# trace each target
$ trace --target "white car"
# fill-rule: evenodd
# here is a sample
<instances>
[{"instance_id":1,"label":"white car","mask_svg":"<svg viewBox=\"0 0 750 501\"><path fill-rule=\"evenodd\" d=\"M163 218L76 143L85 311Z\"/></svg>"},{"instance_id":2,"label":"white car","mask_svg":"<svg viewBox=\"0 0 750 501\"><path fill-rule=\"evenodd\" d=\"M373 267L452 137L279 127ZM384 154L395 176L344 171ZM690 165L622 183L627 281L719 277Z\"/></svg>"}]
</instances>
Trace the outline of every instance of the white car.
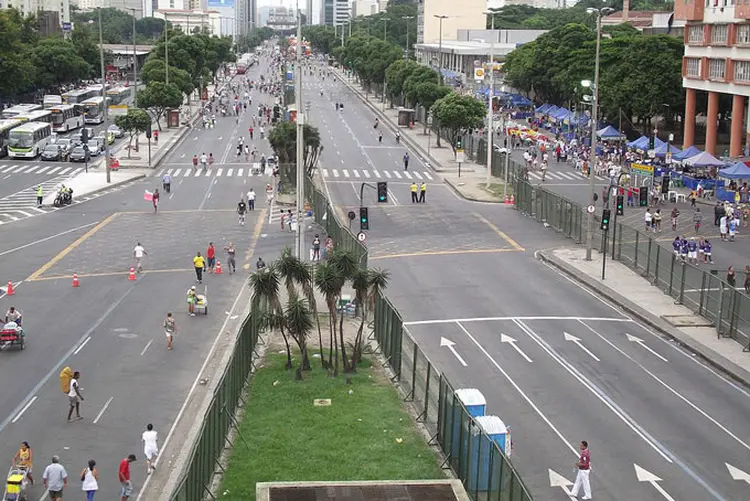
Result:
<instances>
[{"instance_id":1,"label":"white car","mask_svg":"<svg viewBox=\"0 0 750 501\"><path fill-rule=\"evenodd\" d=\"M107 131L114 134L115 138L119 138L123 137L124 133L121 128L120 128L116 125L113 124L108 127Z\"/></svg>"}]
</instances>

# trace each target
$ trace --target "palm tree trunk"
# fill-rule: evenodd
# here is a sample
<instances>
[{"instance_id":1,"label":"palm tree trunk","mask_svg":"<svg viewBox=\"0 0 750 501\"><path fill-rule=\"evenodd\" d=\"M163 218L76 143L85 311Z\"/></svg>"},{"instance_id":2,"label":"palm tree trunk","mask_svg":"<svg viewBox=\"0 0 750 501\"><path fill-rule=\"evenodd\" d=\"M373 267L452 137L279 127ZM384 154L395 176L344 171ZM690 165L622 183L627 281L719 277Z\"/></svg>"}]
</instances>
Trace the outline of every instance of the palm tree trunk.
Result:
<instances>
[{"instance_id":1,"label":"palm tree trunk","mask_svg":"<svg viewBox=\"0 0 750 501\"><path fill-rule=\"evenodd\" d=\"M352 372L346 353L344 338L343 327L344 316L343 311L339 319L339 333L341 345L342 358L343 368L344 373Z\"/></svg>"},{"instance_id":2,"label":"palm tree trunk","mask_svg":"<svg viewBox=\"0 0 750 501\"><path fill-rule=\"evenodd\" d=\"M331 322L333 338L334 352L334 361L333 359L334 367L334 371L333 373L334 377L338 377L339 365L339 353L338 338L336 334L336 330L337 316L334 309L332 316L332 322Z\"/></svg>"},{"instance_id":3,"label":"palm tree trunk","mask_svg":"<svg viewBox=\"0 0 750 501\"><path fill-rule=\"evenodd\" d=\"M319 336L319 350L321 361L322 367L324 370L327 369L327 364L324 355L322 343L322 331L320 321L320 317L316 312L315 316L316 320L317 328Z\"/></svg>"},{"instance_id":4,"label":"palm tree trunk","mask_svg":"<svg viewBox=\"0 0 750 501\"><path fill-rule=\"evenodd\" d=\"M363 345L363 334L364 330L365 320L364 316L363 316L356 336L352 355L351 362L353 372L356 372L356 368L357 364L361 361L362 357Z\"/></svg>"},{"instance_id":5,"label":"palm tree trunk","mask_svg":"<svg viewBox=\"0 0 750 501\"><path fill-rule=\"evenodd\" d=\"M335 335L334 334L333 319L333 315L329 310L329 347L328 370L333 366L333 351Z\"/></svg>"},{"instance_id":6,"label":"palm tree trunk","mask_svg":"<svg viewBox=\"0 0 750 501\"><path fill-rule=\"evenodd\" d=\"M280 332L284 341L286 349L287 355L287 361L285 365L285 369L291 369L293 366L292 361L291 350L287 335L284 330L283 326L280 327Z\"/></svg>"}]
</instances>

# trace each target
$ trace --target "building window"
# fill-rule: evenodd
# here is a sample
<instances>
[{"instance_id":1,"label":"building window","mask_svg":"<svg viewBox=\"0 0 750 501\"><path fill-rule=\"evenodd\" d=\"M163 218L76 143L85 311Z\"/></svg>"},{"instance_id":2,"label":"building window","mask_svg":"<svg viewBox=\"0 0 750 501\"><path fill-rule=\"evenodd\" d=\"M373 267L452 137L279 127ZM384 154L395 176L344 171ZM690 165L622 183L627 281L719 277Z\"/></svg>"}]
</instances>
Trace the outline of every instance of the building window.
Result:
<instances>
[{"instance_id":1,"label":"building window","mask_svg":"<svg viewBox=\"0 0 750 501\"><path fill-rule=\"evenodd\" d=\"M709 79L716 80L724 80L725 78L726 61L723 59L709 59Z\"/></svg>"},{"instance_id":2,"label":"building window","mask_svg":"<svg viewBox=\"0 0 750 501\"><path fill-rule=\"evenodd\" d=\"M750 82L750 61L735 61L734 66L734 80L740 82Z\"/></svg>"},{"instance_id":3,"label":"building window","mask_svg":"<svg viewBox=\"0 0 750 501\"><path fill-rule=\"evenodd\" d=\"M737 26L736 35L736 42L739 44L750 44L750 25L746 24Z\"/></svg>"},{"instance_id":4,"label":"building window","mask_svg":"<svg viewBox=\"0 0 750 501\"><path fill-rule=\"evenodd\" d=\"M726 45L728 40L728 25L713 25L711 28L711 44L716 45Z\"/></svg>"},{"instance_id":5,"label":"building window","mask_svg":"<svg viewBox=\"0 0 750 501\"><path fill-rule=\"evenodd\" d=\"M686 76L691 77L700 77L700 58L686 58Z\"/></svg>"},{"instance_id":6,"label":"building window","mask_svg":"<svg viewBox=\"0 0 750 501\"><path fill-rule=\"evenodd\" d=\"M170 0L169 3L169 7L170 9L174 9L175 7L175 2L174 0Z\"/></svg>"},{"instance_id":7,"label":"building window","mask_svg":"<svg viewBox=\"0 0 750 501\"><path fill-rule=\"evenodd\" d=\"M688 43L703 43L704 39L704 34L703 25L690 25L688 32Z\"/></svg>"}]
</instances>

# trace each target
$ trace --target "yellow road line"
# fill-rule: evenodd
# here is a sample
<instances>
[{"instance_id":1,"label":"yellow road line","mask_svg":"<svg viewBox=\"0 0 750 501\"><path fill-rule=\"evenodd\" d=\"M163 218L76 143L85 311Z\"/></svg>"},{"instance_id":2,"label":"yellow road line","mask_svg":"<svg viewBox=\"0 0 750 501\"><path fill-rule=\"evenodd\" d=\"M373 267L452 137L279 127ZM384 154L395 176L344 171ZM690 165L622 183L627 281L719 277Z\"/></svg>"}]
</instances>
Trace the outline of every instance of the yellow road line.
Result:
<instances>
[{"instance_id":1,"label":"yellow road line","mask_svg":"<svg viewBox=\"0 0 750 501\"><path fill-rule=\"evenodd\" d=\"M511 252L517 252L524 251L524 249L510 248L496 248L494 249L457 250L445 251L429 251L409 253L378 255L374 255L367 258L371 261L378 260L399 258L412 257L435 256L451 255L472 254L485 254Z\"/></svg>"},{"instance_id":2,"label":"yellow road line","mask_svg":"<svg viewBox=\"0 0 750 501\"><path fill-rule=\"evenodd\" d=\"M204 209L200 210L196 209L188 209L186 210L159 210L158 214L170 214L193 213L216 212L236 212L236 209ZM131 211L121 211L120 214L130 215L139 214L154 214L153 211L143 210L144 211L136 210Z\"/></svg>"},{"instance_id":3,"label":"yellow road line","mask_svg":"<svg viewBox=\"0 0 750 501\"><path fill-rule=\"evenodd\" d=\"M129 270L121 271L86 273L81 273L77 274L78 278L93 278L117 276L127 277ZM184 269L167 269L145 270L139 274L141 275L167 273L179 273L190 272L194 270L194 268L188 268ZM56 275L52 276L44 276L34 279L34 281L46 281L64 279L71 279L73 275Z\"/></svg>"},{"instance_id":4,"label":"yellow road line","mask_svg":"<svg viewBox=\"0 0 750 501\"><path fill-rule=\"evenodd\" d=\"M25 281L31 281L38 280L41 275L47 271L53 266L59 262L71 252L115 219L120 213L114 213L95 226L67 247L30 275Z\"/></svg>"},{"instance_id":5,"label":"yellow road line","mask_svg":"<svg viewBox=\"0 0 750 501\"><path fill-rule=\"evenodd\" d=\"M250 261L254 255L255 249L257 245L257 242L260 237L266 217L267 209L264 208L260 210L259 216L256 222L256 224L253 230L250 246L246 254L245 259L246 263L243 265L243 269L248 270L250 267Z\"/></svg>"},{"instance_id":6,"label":"yellow road line","mask_svg":"<svg viewBox=\"0 0 750 501\"><path fill-rule=\"evenodd\" d=\"M498 227L481 215L477 213L474 213L474 216L487 225L499 236L503 239L517 251L525 251L525 249L514 240L501 230Z\"/></svg>"}]
</instances>

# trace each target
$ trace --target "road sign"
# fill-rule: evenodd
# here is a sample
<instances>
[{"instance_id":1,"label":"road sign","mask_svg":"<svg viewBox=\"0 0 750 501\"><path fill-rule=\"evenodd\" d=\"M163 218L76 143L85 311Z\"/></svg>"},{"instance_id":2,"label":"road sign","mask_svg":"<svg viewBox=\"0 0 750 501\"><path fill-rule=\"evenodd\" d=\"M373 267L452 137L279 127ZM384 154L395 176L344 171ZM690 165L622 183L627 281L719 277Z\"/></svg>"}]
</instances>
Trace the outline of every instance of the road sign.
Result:
<instances>
[{"instance_id":1,"label":"road sign","mask_svg":"<svg viewBox=\"0 0 750 501\"><path fill-rule=\"evenodd\" d=\"M637 174L641 175L654 176L654 167L651 165L640 164L636 163L632 163L630 168L631 172Z\"/></svg>"},{"instance_id":2,"label":"road sign","mask_svg":"<svg viewBox=\"0 0 750 501\"><path fill-rule=\"evenodd\" d=\"M353 211L349 211L347 215L348 219L350 220L354 220L356 217L356 213Z\"/></svg>"},{"instance_id":3,"label":"road sign","mask_svg":"<svg viewBox=\"0 0 750 501\"><path fill-rule=\"evenodd\" d=\"M595 205L592 204L587 207L587 212L593 214L596 210L596 209Z\"/></svg>"},{"instance_id":4,"label":"road sign","mask_svg":"<svg viewBox=\"0 0 750 501\"><path fill-rule=\"evenodd\" d=\"M457 149L456 152L456 159L457 163L465 163L465 154L463 149Z\"/></svg>"},{"instance_id":5,"label":"road sign","mask_svg":"<svg viewBox=\"0 0 750 501\"><path fill-rule=\"evenodd\" d=\"M363 242L365 242L366 238L366 234L364 232L360 231L357 235L357 237L358 241Z\"/></svg>"},{"instance_id":6,"label":"road sign","mask_svg":"<svg viewBox=\"0 0 750 501\"><path fill-rule=\"evenodd\" d=\"M62 28L63 32L71 32L73 29L72 23L70 22L63 22L62 24Z\"/></svg>"}]
</instances>

